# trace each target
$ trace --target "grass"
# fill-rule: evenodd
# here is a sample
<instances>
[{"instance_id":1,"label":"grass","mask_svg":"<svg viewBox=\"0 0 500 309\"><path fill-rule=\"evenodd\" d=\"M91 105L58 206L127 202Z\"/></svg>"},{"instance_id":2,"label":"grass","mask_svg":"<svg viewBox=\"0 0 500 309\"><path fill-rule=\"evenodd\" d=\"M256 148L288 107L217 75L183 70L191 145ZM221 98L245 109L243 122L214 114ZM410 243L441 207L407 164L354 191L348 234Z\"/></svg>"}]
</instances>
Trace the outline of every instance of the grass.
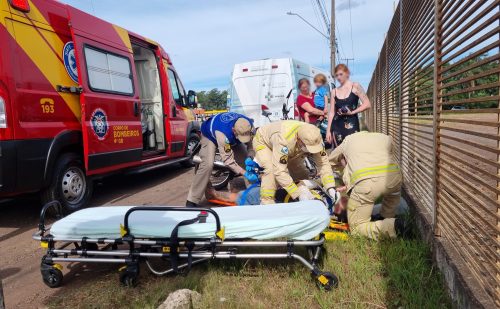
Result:
<instances>
[{"instance_id":1,"label":"grass","mask_svg":"<svg viewBox=\"0 0 500 309\"><path fill-rule=\"evenodd\" d=\"M376 242L361 238L351 238L346 241L333 241L326 244L326 253L322 269L337 274L340 280L339 286L335 291L327 292L317 289L307 270L301 264L289 262L214 261L208 264L196 266L187 276L178 276L156 277L143 269L139 278L139 285L135 288L126 288L119 285L117 273L108 268L97 270L90 281L76 278L67 283L46 304L53 308L69 307L86 308L156 308L172 292L178 289L185 288L196 290L203 295L203 308L399 308L450 308L451 304L443 285L441 274L432 266L429 248L420 240L383 240Z\"/></svg>"}]
</instances>

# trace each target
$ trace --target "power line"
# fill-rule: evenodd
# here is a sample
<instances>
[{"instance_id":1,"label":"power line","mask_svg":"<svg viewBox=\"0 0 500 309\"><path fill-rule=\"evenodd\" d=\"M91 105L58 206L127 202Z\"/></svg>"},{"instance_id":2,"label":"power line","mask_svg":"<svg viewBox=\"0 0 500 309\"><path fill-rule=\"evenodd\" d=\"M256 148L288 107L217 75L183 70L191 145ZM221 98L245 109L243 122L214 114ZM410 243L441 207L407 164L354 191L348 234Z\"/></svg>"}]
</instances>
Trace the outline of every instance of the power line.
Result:
<instances>
[{"instance_id":1,"label":"power line","mask_svg":"<svg viewBox=\"0 0 500 309\"><path fill-rule=\"evenodd\" d=\"M297 16L299 18L316 31L321 35L327 39L327 40L329 39L327 35L322 32L312 24L305 19L300 15L296 13L291 12L287 12L286 14L292 16Z\"/></svg>"},{"instance_id":2,"label":"power line","mask_svg":"<svg viewBox=\"0 0 500 309\"><path fill-rule=\"evenodd\" d=\"M351 45L351 50L352 58L351 58L354 63L355 54L354 51L353 35L352 18L351 0L349 0L349 17L350 27Z\"/></svg>"},{"instance_id":3,"label":"power line","mask_svg":"<svg viewBox=\"0 0 500 309\"><path fill-rule=\"evenodd\" d=\"M327 20L330 20L330 16L328 14L328 10L326 6L325 0L321 0L322 6L327 18Z\"/></svg>"},{"instance_id":4,"label":"power line","mask_svg":"<svg viewBox=\"0 0 500 309\"><path fill-rule=\"evenodd\" d=\"M322 18L323 18L323 21L326 26L328 36L329 34L330 36L330 25L329 23L323 7L321 4L320 0L316 0L317 5Z\"/></svg>"},{"instance_id":5,"label":"power line","mask_svg":"<svg viewBox=\"0 0 500 309\"><path fill-rule=\"evenodd\" d=\"M337 21L335 21L336 28L336 32L338 40L337 44L338 48L337 49L337 53L341 52L342 55L343 53L343 57L340 57L340 53L338 58L347 58L345 54L345 50L342 43L340 32L341 32Z\"/></svg>"},{"instance_id":6,"label":"power line","mask_svg":"<svg viewBox=\"0 0 500 309\"><path fill-rule=\"evenodd\" d=\"M310 0L316 18L316 22L321 29L323 33L325 31L323 23L321 23L318 11L317 10L316 4L314 0Z\"/></svg>"}]
</instances>

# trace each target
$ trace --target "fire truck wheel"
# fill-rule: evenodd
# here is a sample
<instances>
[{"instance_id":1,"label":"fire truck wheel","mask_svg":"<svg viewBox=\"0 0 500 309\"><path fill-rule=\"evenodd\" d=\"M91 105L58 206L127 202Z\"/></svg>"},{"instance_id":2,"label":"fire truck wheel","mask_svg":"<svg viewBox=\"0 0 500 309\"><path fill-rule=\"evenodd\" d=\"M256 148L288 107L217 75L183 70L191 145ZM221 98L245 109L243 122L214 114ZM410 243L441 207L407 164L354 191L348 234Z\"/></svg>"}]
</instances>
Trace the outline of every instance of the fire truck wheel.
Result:
<instances>
[{"instance_id":1,"label":"fire truck wheel","mask_svg":"<svg viewBox=\"0 0 500 309\"><path fill-rule=\"evenodd\" d=\"M92 181L87 177L83 168L83 163L81 159L78 155L71 153L67 153L60 156L54 169L51 184L42 193L42 202L45 203L50 201L57 200L62 204L64 213L70 213L84 207L90 200L92 193Z\"/></svg>"},{"instance_id":2,"label":"fire truck wheel","mask_svg":"<svg viewBox=\"0 0 500 309\"><path fill-rule=\"evenodd\" d=\"M191 167L195 166L195 164L192 159L192 152L195 147L200 143L200 137L195 133L191 133L189 137L187 145L186 156L190 156L191 158L188 160L182 162L181 164L185 167Z\"/></svg>"}]
</instances>

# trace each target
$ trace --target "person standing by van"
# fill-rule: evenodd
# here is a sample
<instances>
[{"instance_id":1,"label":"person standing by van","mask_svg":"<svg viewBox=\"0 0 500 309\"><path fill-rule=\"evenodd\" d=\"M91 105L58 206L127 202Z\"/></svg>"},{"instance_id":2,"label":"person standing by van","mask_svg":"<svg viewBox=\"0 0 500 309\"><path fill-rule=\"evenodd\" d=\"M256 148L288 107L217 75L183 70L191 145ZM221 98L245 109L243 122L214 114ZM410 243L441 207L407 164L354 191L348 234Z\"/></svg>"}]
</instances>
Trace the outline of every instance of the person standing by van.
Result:
<instances>
[{"instance_id":1,"label":"person standing by van","mask_svg":"<svg viewBox=\"0 0 500 309\"><path fill-rule=\"evenodd\" d=\"M323 110L316 108L313 95L311 94L310 87L310 83L307 78L303 78L298 81L298 86L300 93L297 98L296 105L299 114L300 120L304 121L307 123L316 124L319 118L325 115L325 113Z\"/></svg>"},{"instance_id":2,"label":"person standing by van","mask_svg":"<svg viewBox=\"0 0 500 309\"><path fill-rule=\"evenodd\" d=\"M210 179L217 149L218 149L223 162L227 166L238 176L244 175L245 171L237 162L245 159L247 155L247 149L241 144L247 144L251 141L253 134L253 120L241 114L230 112L214 115L202 124L201 129L202 134L200 156L202 160L198 168L189 191L186 203L186 207L198 207L202 199Z\"/></svg>"},{"instance_id":3,"label":"person standing by van","mask_svg":"<svg viewBox=\"0 0 500 309\"><path fill-rule=\"evenodd\" d=\"M328 125L326 138L327 142L336 146L340 145L347 136L360 131L360 125L358 115L359 113L371 108L371 104L364 90L360 84L350 80L350 72L348 68L345 64L338 64L335 69L335 76L341 85L334 90L331 100L330 111L328 115ZM361 100L361 106L359 103Z\"/></svg>"}]
</instances>

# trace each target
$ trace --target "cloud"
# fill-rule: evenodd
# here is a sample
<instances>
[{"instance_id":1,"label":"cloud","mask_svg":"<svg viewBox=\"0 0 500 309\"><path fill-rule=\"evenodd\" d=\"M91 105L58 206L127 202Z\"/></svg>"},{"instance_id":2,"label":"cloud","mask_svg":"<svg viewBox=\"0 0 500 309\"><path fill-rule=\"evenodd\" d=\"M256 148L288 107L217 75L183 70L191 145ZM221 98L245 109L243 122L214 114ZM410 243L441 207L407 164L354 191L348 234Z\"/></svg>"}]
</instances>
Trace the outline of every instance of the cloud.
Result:
<instances>
[{"instance_id":1,"label":"cloud","mask_svg":"<svg viewBox=\"0 0 500 309\"><path fill-rule=\"evenodd\" d=\"M336 5L336 9L338 12L343 11L351 9L349 8L353 9L362 5L367 1L363 0L342 0Z\"/></svg>"},{"instance_id":2,"label":"cloud","mask_svg":"<svg viewBox=\"0 0 500 309\"><path fill-rule=\"evenodd\" d=\"M63 0L89 13L159 42L171 56L185 87L194 90L203 90L215 87L227 88L234 64L258 59L291 57L325 69L329 69L329 47L327 41L296 16L287 16L286 12L291 11L299 14L319 28L322 20L317 18L310 1L300 0L237 0L213 0L209 1L187 0L154 0L146 1L122 0L118 6L114 0L92 0L93 5L87 0ZM337 11L338 30L342 53L341 57L351 58L353 54L356 59L352 68L355 77L363 76L363 80L357 80L366 86L369 80L365 76L371 76L374 66L392 15L392 0L367 1L362 7L352 11L354 54L351 47L349 19L349 12L344 10ZM351 0L354 4L362 1Z\"/></svg>"}]
</instances>

